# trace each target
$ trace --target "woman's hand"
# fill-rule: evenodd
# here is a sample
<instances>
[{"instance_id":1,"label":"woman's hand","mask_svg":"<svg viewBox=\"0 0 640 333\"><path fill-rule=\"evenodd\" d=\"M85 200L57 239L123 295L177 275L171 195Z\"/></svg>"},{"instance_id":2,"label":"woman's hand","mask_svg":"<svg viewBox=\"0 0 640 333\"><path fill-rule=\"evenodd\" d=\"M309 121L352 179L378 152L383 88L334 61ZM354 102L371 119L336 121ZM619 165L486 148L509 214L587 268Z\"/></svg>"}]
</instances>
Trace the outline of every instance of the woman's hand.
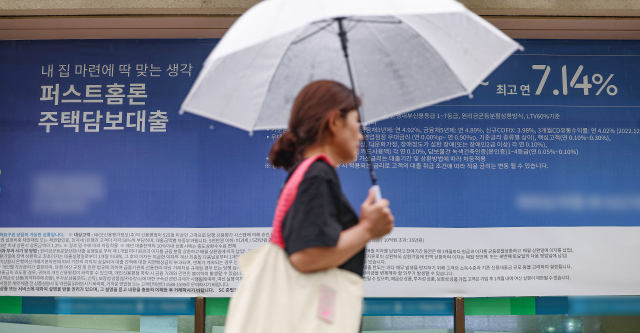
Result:
<instances>
[{"instance_id":1,"label":"woman's hand","mask_svg":"<svg viewBox=\"0 0 640 333\"><path fill-rule=\"evenodd\" d=\"M361 224L365 230L369 233L371 239L379 238L390 233L394 226L394 218L389 207L389 201L385 199L375 202L375 193L373 189L369 189L369 194L361 206L361 214L359 224Z\"/></svg>"}]
</instances>

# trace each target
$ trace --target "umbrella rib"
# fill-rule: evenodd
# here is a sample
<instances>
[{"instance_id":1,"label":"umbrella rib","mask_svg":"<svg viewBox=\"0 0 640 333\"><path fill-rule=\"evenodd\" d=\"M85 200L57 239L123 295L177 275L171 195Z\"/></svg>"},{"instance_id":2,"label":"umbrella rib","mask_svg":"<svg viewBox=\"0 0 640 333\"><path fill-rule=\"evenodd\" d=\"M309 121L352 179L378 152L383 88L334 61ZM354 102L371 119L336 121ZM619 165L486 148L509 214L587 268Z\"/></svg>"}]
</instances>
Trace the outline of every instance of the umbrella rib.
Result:
<instances>
[{"instance_id":1,"label":"umbrella rib","mask_svg":"<svg viewBox=\"0 0 640 333\"><path fill-rule=\"evenodd\" d=\"M334 23L335 23L335 19L331 19L331 21L330 22L305 36L299 39L292 42L292 44L296 44L300 43L318 33L325 30L329 27ZM403 22L399 20L393 21L382 21L362 19L348 18L346 19L351 22L362 23L370 23L393 24L402 24Z\"/></svg>"},{"instance_id":2,"label":"umbrella rib","mask_svg":"<svg viewBox=\"0 0 640 333\"><path fill-rule=\"evenodd\" d=\"M296 40L291 43L293 45L297 44L309 38L326 29L332 25L334 22L335 24L335 19L332 19L331 21L322 27L313 32L309 33L309 34L297 40Z\"/></svg>"},{"instance_id":3,"label":"umbrella rib","mask_svg":"<svg viewBox=\"0 0 640 333\"><path fill-rule=\"evenodd\" d=\"M374 20L362 19L348 18L347 20L352 22L363 23L371 23L390 24L400 24L404 23L400 20L392 21L380 21Z\"/></svg>"},{"instance_id":4,"label":"umbrella rib","mask_svg":"<svg viewBox=\"0 0 640 333\"><path fill-rule=\"evenodd\" d=\"M254 133L253 132L253 128L257 126L256 125L260 117L260 110L262 110L264 106L265 100L275 76L275 74L278 70L282 64L282 60L289 50L292 44L293 43L289 43L282 53L278 58L277 66L276 67L273 71L270 78L269 83L266 88L264 94L263 98L261 100L260 107L252 124L250 134ZM288 129L288 124L287 127Z\"/></svg>"},{"instance_id":5,"label":"umbrella rib","mask_svg":"<svg viewBox=\"0 0 640 333\"><path fill-rule=\"evenodd\" d=\"M393 116L420 108L425 106L432 105L432 103L422 104L421 102L400 111L394 112L394 113L378 117L372 119L368 119L363 123L367 125L377 121L389 118ZM436 100L435 104L461 96L470 94L465 87L457 80L456 80L461 87L463 92L458 93L454 93L450 95ZM381 46L386 52L390 57L391 52L382 41L378 33L369 26L366 27L371 31L373 35ZM419 37L419 39L428 46L431 47L431 45L412 27L404 22L403 22L407 28L409 30ZM450 67L446 61L443 61L452 73L455 73Z\"/></svg>"},{"instance_id":6,"label":"umbrella rib","mask_svg":"<svg viewBox=\"0 0 640 333\"><path fill-rule=\"evenodd\" d=\"M427 22L440 31L445 34L453 40L455 40L458 44L462 44L458 39L453 36L445 29L431 20L425 15L418 18ZM468 96L473 97L472 93L474 88L485 78L481 78L473 87L470 91L463 83L462 81L458 80L459 82L467 93ZM445 57L441 58L451 71L453 73L458 77L457 73L451 67ZM415 30L408 22L407 26L411 28L415 33L422 37L422 35ZM503 61L511 55L509 52L504 59L500 59ZM470 53L470 57L471 56L477 59L474 53ZM427 39L423 37L424 41ZM500 64L501 62L497 63Z\"/></svg>"},{"instance_id":7,"label":"umbrella rib","mask_svg":"<svg viewBox=\"0 0 640 333\"><path fill-rule=\"evenodd\" d=\"M385 44L384 43L378 34L372 27L367 25L368 26L366 26L378 42L378 43L381 47L386 52L387 56L389 56L391 59L392 54Z\"/></svg>"},{"instance_id":8,"label":"umbrella rib","mask_svg":"<svg viewBox=\"0 0 640 333\"><path fill-rule=\"evenodd\" d=\"M402 24L403 22L399 20L393 21L383 21L371 20L355 18L348 18L348 17L344 19L347 21L356 23L356 24L349 28L346 32L348 33L355 29L359 24L360 23L372 23L377 24L375 23L384 24Z\"/></svg>"},{"instance_id":9,"label":"umbrella rib","mask_svg":"<svg viewBox=\"0 0 640 333\"><path fill-rule=\"evenodd\" d=\"M467 95L471 96L472 91L468 90L466 87L458 77L457 73L451 67L444 57L440 57L451 73L455 74L454 76ZM404 21L404 25L418 37L422 41L430 47L435 50L436 50L426 38L424 37L415 29L408 23ZM438 28L440 30L444 30L433 22L423 17L419 18L427 21Z\"/></svg>"}]
</instances>

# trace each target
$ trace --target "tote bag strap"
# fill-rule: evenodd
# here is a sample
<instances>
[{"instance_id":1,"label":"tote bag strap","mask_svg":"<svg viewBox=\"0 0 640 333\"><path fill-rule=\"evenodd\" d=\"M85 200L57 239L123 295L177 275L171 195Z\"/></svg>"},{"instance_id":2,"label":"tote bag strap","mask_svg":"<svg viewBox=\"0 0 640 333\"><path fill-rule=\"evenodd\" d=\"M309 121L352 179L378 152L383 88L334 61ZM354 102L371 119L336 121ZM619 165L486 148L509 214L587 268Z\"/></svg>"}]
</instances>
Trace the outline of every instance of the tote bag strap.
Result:
<instances>
[{"instance_id":1,"label":"tote bag strap","mask_svg":"<svg viewBox=\"0 0 640 333\"><path fill-rule=\"evenodd\" d=\"M286 214L297 196L298 188L310 166L316 161L320 159L323 160L332 165L333 164L329 158L324 154L318 154L306 159L298 166L284 186L278 201L272 225L272 234L270 240L270 242L284 249L285 245L282 233L282 222Z\"/></svg>"}]
</instances>

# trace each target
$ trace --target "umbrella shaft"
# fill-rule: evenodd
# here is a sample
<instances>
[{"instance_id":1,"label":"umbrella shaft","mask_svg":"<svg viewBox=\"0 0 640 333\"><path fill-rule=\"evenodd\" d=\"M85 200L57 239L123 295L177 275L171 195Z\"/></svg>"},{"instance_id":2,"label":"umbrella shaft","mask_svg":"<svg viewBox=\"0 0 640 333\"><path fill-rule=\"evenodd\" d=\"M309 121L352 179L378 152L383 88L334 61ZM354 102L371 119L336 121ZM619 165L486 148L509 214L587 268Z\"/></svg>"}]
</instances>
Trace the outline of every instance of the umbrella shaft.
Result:
<instances>
[{"instance_id":1,"label":"umbrella shaft","mask_svg":"<svg viewBox=\"0 0 640 333\"><path fill-rule=\"evenodd\" d=\"M360 112L359 104L356 92L355 85L350 64L349 60L347 44L348 40L343 25L344 16L336 19L338 24L339 30L338 36L340 37L342 48L344 55L348 71L350 81L352 89L352 93L360 121L362 121L362 116ZM361 122L360 129L361 133L362 132L367 163L372 183L373 186L377 185L377 179L371 160L367 137Z\"/></svg>"}]
</instances>

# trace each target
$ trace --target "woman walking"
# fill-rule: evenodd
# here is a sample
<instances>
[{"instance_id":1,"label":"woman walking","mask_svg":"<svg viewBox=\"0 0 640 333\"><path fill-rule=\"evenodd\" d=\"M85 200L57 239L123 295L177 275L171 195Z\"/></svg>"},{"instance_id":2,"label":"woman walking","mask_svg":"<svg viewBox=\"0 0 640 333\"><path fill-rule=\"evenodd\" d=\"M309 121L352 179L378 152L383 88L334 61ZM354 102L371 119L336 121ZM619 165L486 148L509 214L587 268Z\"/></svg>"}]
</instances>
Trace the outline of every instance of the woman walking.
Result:
<instances>
[{"instance_id":1,"label":"woman walking","mask_svg":"<svg viewBox=\"0 0 640 333\"><path fill-rule=\"evenodd\" d=\"M273 145L270 152L271 163L290 172L277 204L271 240L268 244L239 258L243 279L231 301L226 323L225 333L355 333L360 325L366 245L370 240L384 236L392 230L394 221L387 199L376 201L373 189L362 204L359 217L343 194L335 167L355 161L360 149L361 134L358 114L351 90L334 81L315 81L303 88L294 102L288 129Z\"/></svg>"}]
</instances>

